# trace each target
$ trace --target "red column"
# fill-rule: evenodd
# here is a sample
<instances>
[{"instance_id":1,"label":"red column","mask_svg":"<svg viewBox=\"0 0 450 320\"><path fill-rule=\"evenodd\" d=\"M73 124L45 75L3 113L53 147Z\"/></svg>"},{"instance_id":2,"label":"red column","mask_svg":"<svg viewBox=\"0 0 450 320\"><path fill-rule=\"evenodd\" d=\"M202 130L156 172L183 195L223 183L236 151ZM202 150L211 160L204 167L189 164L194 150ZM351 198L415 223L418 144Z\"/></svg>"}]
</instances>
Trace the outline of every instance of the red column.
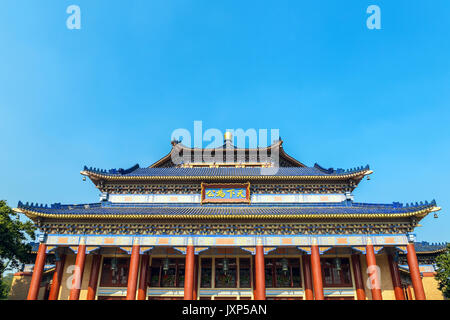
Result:
<instances>
[{"instance_id":1,"label":"red column","mask_svg":"<svg viewBox=\"0 0 450 320\"><path fill-rule=\"evenodd\" d=\"M137 281L138 277L139 268L140 246L137 244L133 244L132 249L132 254L131 254L129 270L128 278L127 295L126 300L135 300L136 298Z\"/></svg>"},{"instance_id":2,"label":"red column","mask_svg":"<svg viewBox=\"0 0 450 320\"><path fill-rule=\"evenodd\" d=\"M139 281L139 285L137 297L137 300L146 300L147 294L147 277L149 265L149 256L148 254L144 254L141 258L140 276Z\"/></svg>"},{"instance_id":3,"label":"red column","mask_svg":"<svg viewBox=\"0 0 450 320\"><path fill-rule=\"evenodd\" d=\"M264 253L264 249L262 245L263 244L257 244L256 248L255 263L255 275L256 291L255 300L266 300L265 283L265 274Z\"/></svg>"},{"instance_id":4,"label":"red column","mask_svg":"<svg viewBox=\"0 0 450 320\"><path fill-rule=\"evenodd\" d=\"M86 253L86 248L85 243L82 239L83 242L80 242L80 245L78 246L78 250L76 258L75 269L73 274L72 287L70 291L69 301L70 300L79 300L79 297L81 289L82 280L84 269Z\"/></svg>"},{"instance_id":5,"label":"red column","mask_svg":"<svg viewBox=\"0 0 450 320\"><path fill-rule=\"evenodd\" d=\"M372 287L371 289L372 295L372 300L382 300L381 286L381 282L380 277L377 266L376 261L374 249L372 244L369 239L369 241L366 246L366 258L367 264L369 271L369 278L375 280L370 282Z\"/></svg>"},{"instance_id":6,"label":"red column","mask_svg":"<svg viewBox=\"0 0 450 320\"><path fill-rule=\"evenodd\" d=\"M415 299L418 300L426 300L426 298L421 278L420 273L418 262L415 250L414 243L408 243L407 248L407 259L412 282L414 291Z\"/></svg>"},{"instance_id":7,"label":"red column","mask_svg":"<svg viewBox=\"0 0 450 320\"><path fill-rule=\"evenodd\" d=\"M46 244L42 243L39 246L38 252L36 258L34 267L32 277L28 294L27 299L28 300L36 300L38 296L40 285L44 268L46 255Z\"/></svg>"},{"instance_id":8,"label":"red column","mask_svg":"<svg viewBox=\"0 0 450 320\"><path fill-rule=\"evenodd\" d=\"M406 290L406 286L403 286L402 289L405 299L406 300L408 300L408 295Z\"/></svg>"},{"instance_id":9,"label":"red column","mask_svg":"<svg viewBox=\"0 0 450 320\"><path fill-rule=\"evenodd\" d=\"M87 300L95 300L99 273L101 261L101 255L96 253L93 257L91 268L90 276L87 294Z\"/></svg>"},{"instance_id":10,"label":"red column","mask_svg":"<svg viewBox=\"0 0 450 320\"><path fill-rule=\"evenodd\" d=\"M397 300L405 300L403 289L401 285L401 281L398 266L398 264L395 260L392 254L388 254L388 259L390 270L392 280L393 284L394 292L396 299Z\"/></svg>"},{"instance_id":11,"label":"red column","mask_svg":"<svg viewBox=\"0 0 450 320\"><path fill-rule=\"evenodd\" d=\"M311 263L313 282L315 296L315 300L324 300L324 295L322 277L321 267L320 260L320 253L319 248L317 244L313 244L311 247Z\"/></svg>"},{"instance_id":12,"label":"red column","mask_svg":"<svg viewBox=\"0 0 450 320\"><path fill-rule=\"evenodd\" d=\"M408 285L407 288L408 300L414 300L414 298L412 294L411 285Z\"/></svg>"},{"instance_id":13,"label":"red column","mask_svg":"<svg viewBox=\"0 0 450 320\"><path fill-rule=\"evenodd\" d=\"M312 287L311 270L311 266L310 259L309 255L303 255L302 257L303 271L304 282L305 292L305 299L308 300L314 300L313 290Z\"/></svg>"},{"instance_id":14,"label":"red column","mask_svg":"<svg viewBox=\"0 0 450 320\"><path fill-rule=\"evenodd\" d=\"M354 277L355 279L355 286L356 290L357 300L366 300L366 298L363 279L361 269L360 259L360 255L357 254L353 254L351 258Z\"/></svg>"},{"instance_id":15,"label":"red column","mask_svg":"<svg viewBox=\"0 0 450 320\"><path fill-rule=\"evenodd\" d=\"M199 264L198 266L199 258L198 256L195 256L194 263L194 277L193 294L193 300L197 300L198 282L198 272Z\"/></svg>"},{"instance_id":16,"label":"red column","mask_svg":"<svg viewBox=\"0 0 450 320\"><path fill-rule=\"evenodd\" d=\"M61 254L59 258L60 259L55 262L55 270L53 276L52 282L49 295L48 300L58 300L59 292L60 290L63 273L65 261L65 255Z\"/></svg>"},{"instance_id":17,"label":"red column","mask_svg":"<svg viewBox=\"0 0 450 320\"><path fill-rule=\"evenodd\" d=\"M186 251L185 272L184 294L184 300L192 300L193 298L194 273L194 247L192 244L188 244Z\"/></svg>"},{"instance_id":18,"label":"red column","mask_svg":"<svg viewBox=\"0 0 450 320\"><path fill-rule=\"evenodd\" d=\"M255 301L257 296L256 283L256 276L255 272L256 264L255 257L256 256L252 255L252 272L253 290L253 298Z\"/></svg>"}]
</instances>

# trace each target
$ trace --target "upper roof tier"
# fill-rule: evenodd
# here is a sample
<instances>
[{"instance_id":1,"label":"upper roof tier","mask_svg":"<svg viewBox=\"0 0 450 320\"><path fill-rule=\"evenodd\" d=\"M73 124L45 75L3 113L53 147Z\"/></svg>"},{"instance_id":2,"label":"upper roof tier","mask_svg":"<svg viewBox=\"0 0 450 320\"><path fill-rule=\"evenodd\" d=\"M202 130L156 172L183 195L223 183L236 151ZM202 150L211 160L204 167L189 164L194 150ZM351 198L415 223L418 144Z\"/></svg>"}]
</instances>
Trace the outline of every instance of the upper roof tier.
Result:
<instances>
[{"instance_id":1,"label":"upper roof tier","mask_svg":"<svg viewBox=\"0 0 450 320\"><path fill-rule=\"evenodd\" d=\"M281 167L276 170L273 168L230 168L223 167L219 168L204 167L200 168L178 168L174 167L164 168L156 168L152 167L144 168L140 168L138 164L128 170L120 169L115 169L105 170L85 167L81 174L91 177L116 180L137 179L168 180L174 178L183 178L195 180L222 178L239 179L274 179L279 180L284 178L305 180L312 179L335 179L360 178L372 173L368 165L364 167L360 167L346 170L342 169L324 169L315 163L315 167Z\"/></svg>"},{"instance_id":2,"label":"upper roof tier","mask_svg":"<svg viewBox=\"0 0 450 320\"><path fill-rule=\"evenodd\" d=\"M283 141L280 139L273 142L271 146L256 148L239 148L232 144L231 134L226 133L224 144L216 148L193 148L185 146L179 141L175 140L171 142L172 148L168 154L150 166L151 168L172 167L180 167L202 165L211 165L211 161L206 161L204 156L208 156L212 158L219 159L215 164L226 165L234 164L239 165L243 164L252 165L267 165L277 157L278 166L283 167L307 167L304 164L287 154L282 147ZM175 164L172 159L183 157L183 164ZM200 153L201 157L198 156Z\"/></svg>"},{"instance_id":3,"label":"upper roof tier","mask_svg":"<svg viewBox=\"0 0 450 320\"><path fill-rule=\"evenodd\" d=\"M312 167L308 167L299 161L288 155L283 149L281 140L275 141L271 146L254 149L249 148L241 149L231 144L231 140L227 139L222 147L211 149L204 149L190 148L177 141L173 141L171 152L150 166L141 169L138 164L128 169L116 169L104 170L85 166L80 173L94 180L195 180L221 180L226 179L235 180L289 180L354 179L357 184L364 176L372 173L368 165L350 169L326 169L317 164ZM207 162L204 156L197 156L207 154L213 158L222 151L224 155L223 162ZM173 158L179 159L188 154L181 163L175 164ZM274 162L271 157L277 154L278 160ZM233 156L224 157L227 152Z\"/></svg>"}]
</instances>

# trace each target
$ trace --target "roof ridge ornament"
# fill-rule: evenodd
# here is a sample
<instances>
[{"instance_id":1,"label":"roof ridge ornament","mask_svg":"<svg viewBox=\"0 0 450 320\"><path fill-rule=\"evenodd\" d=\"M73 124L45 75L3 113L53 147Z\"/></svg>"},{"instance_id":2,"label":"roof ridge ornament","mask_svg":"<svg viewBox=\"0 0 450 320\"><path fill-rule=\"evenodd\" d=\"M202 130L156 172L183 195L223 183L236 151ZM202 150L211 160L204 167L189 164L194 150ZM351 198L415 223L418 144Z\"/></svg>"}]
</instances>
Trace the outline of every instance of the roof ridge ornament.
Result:
<instances>
[{"instance_id":1,"label":"roof ridge ornament","mask_svg":"<svg viewBox=\"0 0 450 320\"><path fill-rule=\"evenodd\" d=\"M224 134L224 140L225 144L227 140L228 141L232 142L233 138L232 132L228 131L227 130Z\"/></svg>"},{"instance_id":2,"label":"roof ridge ornament","mask_svg":"<svg viewBox=\"0 0 450 320\"><path fill-rule=\"evenodd\" d=\"M326 169L318 164L319 163L315 163L314 166L314 168L316 168L321 171L328 174L331 174L337 172L332 168Z\"/></svg>"}]
</instances>

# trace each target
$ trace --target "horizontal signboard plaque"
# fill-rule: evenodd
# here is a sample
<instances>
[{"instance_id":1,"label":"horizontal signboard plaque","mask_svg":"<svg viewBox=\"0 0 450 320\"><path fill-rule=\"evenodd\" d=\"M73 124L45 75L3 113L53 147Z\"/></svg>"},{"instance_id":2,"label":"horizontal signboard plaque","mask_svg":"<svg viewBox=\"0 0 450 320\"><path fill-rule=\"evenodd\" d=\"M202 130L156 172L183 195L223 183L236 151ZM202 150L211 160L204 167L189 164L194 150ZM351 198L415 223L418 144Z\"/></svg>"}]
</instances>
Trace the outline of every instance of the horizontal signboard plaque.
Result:
<instances>
[{"instance_id":1,"label":"horizontal signboard plaque","mask_svg":"<svg viewBox=\"0 0 450 320\"><path fill-rule=\"evenodd\" d=\"M245 203L250 204L250 182L246 183L220 184L215 184L201 183L201 203Z\"/></svg>"}]
</instances>

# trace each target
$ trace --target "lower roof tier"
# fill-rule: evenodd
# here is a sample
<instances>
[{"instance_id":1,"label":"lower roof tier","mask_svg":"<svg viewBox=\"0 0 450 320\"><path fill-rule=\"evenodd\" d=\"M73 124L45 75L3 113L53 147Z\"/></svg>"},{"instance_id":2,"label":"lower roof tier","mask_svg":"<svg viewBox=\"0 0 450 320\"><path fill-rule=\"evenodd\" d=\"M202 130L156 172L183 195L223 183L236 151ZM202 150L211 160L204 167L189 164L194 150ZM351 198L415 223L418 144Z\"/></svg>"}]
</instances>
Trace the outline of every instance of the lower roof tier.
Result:
<instances>
[{"instance_id":1,"label":"lower roof tier","mask_svg":"<svg viewBox=\"0 0 450 320\"><path fill-rule=\"evenodd\" d=\"M184 204L135 204L125 203L127 204L104 202L91 204L69 205L56 204L49 206L19 203L16 210L26 214L29 218L70 219L123 219L127 218L134 219L266 219L351 219L394 218L417 217L421 219L431 212L440 210L434 200L430 203L426 202L405 206L399 203L383 204L358 203L350 201L335 203L305 203L261 204L244 205L240 204Z\"/></svg>"}]
</instances>

